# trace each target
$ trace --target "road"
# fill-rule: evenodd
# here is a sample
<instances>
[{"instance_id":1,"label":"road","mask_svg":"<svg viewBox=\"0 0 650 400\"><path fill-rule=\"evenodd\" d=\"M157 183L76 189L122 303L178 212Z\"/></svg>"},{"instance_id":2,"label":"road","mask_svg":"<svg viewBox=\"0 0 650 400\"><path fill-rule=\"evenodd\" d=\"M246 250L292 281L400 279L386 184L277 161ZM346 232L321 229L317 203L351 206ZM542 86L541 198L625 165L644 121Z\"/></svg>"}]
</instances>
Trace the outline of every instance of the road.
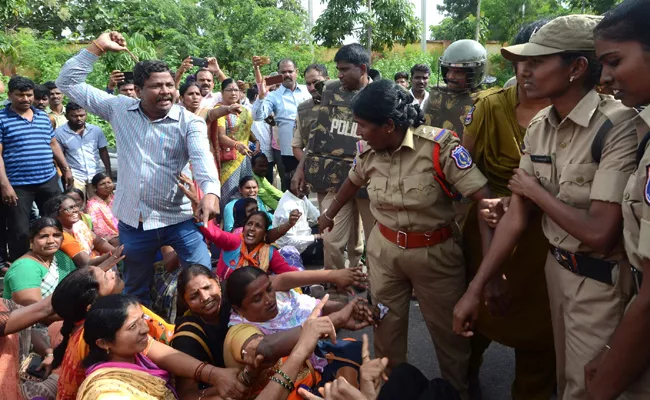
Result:
<instances>
[{"instance_id":1,"label":"road","mask_svg":"<svg viewBox=\"0 0 650 400\"><path fill-rule=\"evenodd\" d=\"M514 377L514 353L512 349L493 343L484 355L484 361L480 377L483 400L505 400L510 399L510 386ZM410 317L409 322L408 361L419 369L430 379L441 376L431 339L425 324L417 301L411 301ZM358 332L347 332L343 337L353 337L361 341L361 333L367 333L372 341L372 331L370 327Z\"/></svg>"}]
</instances>

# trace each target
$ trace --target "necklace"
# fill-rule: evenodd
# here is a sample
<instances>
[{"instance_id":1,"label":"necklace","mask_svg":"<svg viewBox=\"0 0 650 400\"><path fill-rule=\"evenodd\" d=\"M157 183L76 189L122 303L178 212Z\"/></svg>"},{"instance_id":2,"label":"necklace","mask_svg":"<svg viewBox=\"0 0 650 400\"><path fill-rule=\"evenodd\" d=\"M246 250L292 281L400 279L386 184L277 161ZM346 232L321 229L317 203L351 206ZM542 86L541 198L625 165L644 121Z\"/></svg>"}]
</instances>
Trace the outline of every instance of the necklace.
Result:
<instances>
[{"instance_id":1,"label":"necklace","mask_svg":"<svg viewBox=\"0 0 650 400\"><path fill-rule=\"evenodd\" d=\"M37 254L36 253L32 251L35 257L32 257L38 259L42 264L49 268L50 264L51 266L51 260L49 263L47 262Z\"/></svg>"}]
</instances>

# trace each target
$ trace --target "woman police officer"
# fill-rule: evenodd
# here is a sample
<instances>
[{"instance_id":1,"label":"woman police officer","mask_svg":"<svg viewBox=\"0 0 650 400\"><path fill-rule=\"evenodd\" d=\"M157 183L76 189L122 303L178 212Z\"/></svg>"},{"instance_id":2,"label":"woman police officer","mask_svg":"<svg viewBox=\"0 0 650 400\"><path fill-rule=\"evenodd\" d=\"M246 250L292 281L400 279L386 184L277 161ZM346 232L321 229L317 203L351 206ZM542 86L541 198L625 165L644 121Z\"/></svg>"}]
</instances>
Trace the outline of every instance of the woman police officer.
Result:
<instances>
[{"instance_id":1,"label":"woman police officer","mask_svg":"<svg viewBox=\"0 0 650 400\"><path fill-rule=\"evenodd\" d=\"M452 309L466 287L466 275L461 248L452 237L451 225L455 214L451 199L440 183L443 177L463 195L477 201L490 197L485 178L474 165L469 152L460 145L460 141L452 131L422 125L423 118L418 105L412 105L414 97L391 81L383 80L371 84L354 98L352 108L358 127L358 134L363 140L352 169L329 209L320 218L321 231L326 231L333 226L333 219L342 206L363 186L367 184L371 210L377 221L368 241L367 250L373 303L388 307L388 312L375 330L375 350L378 357L388 357L392 367L406 361L409 302L414 288L435 347L443 377L459 390L462 398L467 399L467 378L470 347L467 339L454 335L452 328ZM487 234L491 229L482 221L481 230Z\"/></svg>"}]
</instances>

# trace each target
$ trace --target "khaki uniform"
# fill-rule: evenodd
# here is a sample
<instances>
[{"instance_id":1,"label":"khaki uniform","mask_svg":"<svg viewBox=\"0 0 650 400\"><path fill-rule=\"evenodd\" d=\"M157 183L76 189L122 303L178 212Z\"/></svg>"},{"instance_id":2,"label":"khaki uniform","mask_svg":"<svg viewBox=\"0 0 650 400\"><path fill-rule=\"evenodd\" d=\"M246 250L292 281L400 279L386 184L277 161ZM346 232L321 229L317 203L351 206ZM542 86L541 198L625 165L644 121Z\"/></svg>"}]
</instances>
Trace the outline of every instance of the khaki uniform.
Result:
<instances>
[{"instance_id":1,"label":"khaki uniform","mask_svg":"<svg viewBox=\"0 0 650 400\"><path fill-rule=\"evenodd\" d=\"M422 106L423 111L425 115L425 125L439 127L454 131L462 141L463 127L466 116L473 106L472 92L464 92L460 93L448 92L438 87L434 87L430 92L429 96ZM459 231L463 227L465 219L470 207L469 202L464 201L460 202L454 202L454 207L456 211L456 221Z\"/></svg>"},{"instance_id":2,"label":"khaki uniform","mask_svg":"<svg viewBox=\"0 0 650 400\"><path fill-rule=\"evenodd\" d=\"M368 241L367 253L373 304L381 303L389 308L389 312L375 330L374 340L376 357L388 357L392 367L406 361L409 305L413 289L416 294L425 320L436 350L442 376L458 389L463 399L467 399L467 379L470 350L470 341L452 332L453 308L466 290L466 274L461 247L451 238L431 247L403 249L386 239L375 226ZM394 153L378 152L367 148L357 156L355 164L349 174L349 179L358 186L368 185L371 211L379 223L394 231L425 232L451 227L455 214L451 200L434 180L432 153L435 141L440 144L440 163L447 180L464 195L471 195L486 185L486 179L474 165L458 139L449 131L425 126L409 129L401 145ZM459 154L467 155L462 159Z\"/></svg>"},{"instance_id":3,"label":"khaki uniform","mask_svg":"<svg viewBox=\"0 0 650 400\"><path fill-rule=\"evenodd\" d=\"M334 200L336 192L345 180L357 152L359 138L356 134L357 126L350 107L351 100L358 91L345 91L339 80L332 80L327 82L321 98L321 103L313 108L315 115L307 116L307 110L303 109L304 113L298 117L315 118L311 124L299 122L301 141L309 126L309 133L305 153L305 179L318 194L321 213L325 211ZM366 240L375 222L370 210L366 192L364 188L358 196L343 206L334 220L334 229L323 237L325 268L340 269L345 268L344 252L347 247L349 266L357 266L363 252L362 227Z\"/></svg>"},{"instance_id":4,"label":"khaki uniform","mask_svg":"<svg viewBox=\"0 0 650 400\"><path fill-rule=\"evenodd\" d=\"M622 207L624 222L624 243L626 252L630 262L635 268L644 273L644 285L650 282L647 277L650 271L643 271L642 259L650 259L650 181L647 167L650 163L650 147L646 145L645 151L636 170L629 180L625 189ZM638 400L650 398L650 368L637 379L620 398L624 400ZM639 143L650 130L650 108L646 108L637 118L637 130Z\"/></svg>"},{"instance_id":5,"label":"khaki uniform","mask_svg":"<svg viewBox=\"0 0 650 400\"><path fill-rule=\"evenodd\" d=\"M503 316L493 316L485 304L481 302L476 327L478 332L472 337L472 353L470 366L474 373L478 373L484 352L493 340L515 349L515 376L511 390L512 400L549 400L556 389L555 355L547 286L544 271L548 242L542 230L542 211L534 209L528 221L527 229L519 239L515 250L501 266L500 271L505 276L511 300L508 312ZM496 88L483 91L478 94L472 114L466 118L464 135L474 141L472 157L477 166L488 180L488 184L494 197L506 197L512 195L507 186L514 169L518 167L526 129L519 126L515 110L518 103L517 87L512 87L507 90ZM463 249L468 270L472 275L476 273L483 259L482 244L476 205L472 204L463 228Z\"/></svg>"},{"instance_id":6,"label":"khaki uniform","mask_svg":"<svg viewBox=\"0 0 650 400\"><path fill-rule=\"evenodd\" d=\"M552 107L545 108L531 121L524 139L524 152L519 167L537 177L542 187L561 201L583 212L589 209L592 201L619 203L623 200L623 190L634 167L637 140L632 121L636 111L626 108L610 96L600 95L592 89L578 104L562 122ZM554 221L544 214L542 224L545 235L551 245L572 253L579 253L589 257L617 262L618 266L612 272L614 284L610 285L575 274L564 268L549 251L547 256L545 270L549 294L557 363L558 399L563 400L584 398L586 393L584 385L584 366L602 350L620 321L631 290L630 269L621 245L605 257L595 252L563 229ZM591 146L599 129L608 119L613 125L605 139L600 163L593 162Z\"/></svg>"}]
</instances>

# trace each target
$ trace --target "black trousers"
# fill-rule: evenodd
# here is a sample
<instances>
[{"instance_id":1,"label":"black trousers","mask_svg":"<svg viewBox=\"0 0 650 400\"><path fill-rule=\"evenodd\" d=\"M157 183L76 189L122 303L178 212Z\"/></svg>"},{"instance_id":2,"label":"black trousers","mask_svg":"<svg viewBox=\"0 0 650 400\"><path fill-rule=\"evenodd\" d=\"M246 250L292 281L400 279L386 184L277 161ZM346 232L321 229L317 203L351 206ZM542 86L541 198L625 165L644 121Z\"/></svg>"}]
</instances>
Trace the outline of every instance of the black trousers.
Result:
<instances>
[{"instance_id":1,"label":"black trousers","mask_svg":"<svg viewBox=\"0 0 650 400\"><path fill-rule=\"evenodd\" d=\"M378 396L378 400L399 400L403 399L424 400L460 400L460 396L456 389L447 381L439 378L430 381L415 367L407 363L401 364L394 368L387 383L382 387Z\"/></svg>"},{"instance_id":2,"label":"black trousers","mask_svg":"<svg viewBox=\"0 0 650 400\"><path fill-rule=\"evenodd\" d=\"M2 205L2 212L6 219L7 229L7 239L9 251L9 261L14 261L29 251L29 232L30 216L33 202L36 202L40 212L43 216L43 206L46 201L62 193L58 182L59 178L56 174L46 182L39 184L32 185L12 186L18 198L17 206Z\"/></svg>"},{"instance_id":3,"label":"black trousers","mask_svg":"<svg viewBox=\"0 0 650 400\"><path fill-rule=\"evenodd\" d=\"M299 161L293 156L287 156L281 155L280 151L274 149L274 159L278 168L279 175L281 180L281 190L284 192L289 190L292 176L298 165Z\"/></svg>"}]
</instances>

